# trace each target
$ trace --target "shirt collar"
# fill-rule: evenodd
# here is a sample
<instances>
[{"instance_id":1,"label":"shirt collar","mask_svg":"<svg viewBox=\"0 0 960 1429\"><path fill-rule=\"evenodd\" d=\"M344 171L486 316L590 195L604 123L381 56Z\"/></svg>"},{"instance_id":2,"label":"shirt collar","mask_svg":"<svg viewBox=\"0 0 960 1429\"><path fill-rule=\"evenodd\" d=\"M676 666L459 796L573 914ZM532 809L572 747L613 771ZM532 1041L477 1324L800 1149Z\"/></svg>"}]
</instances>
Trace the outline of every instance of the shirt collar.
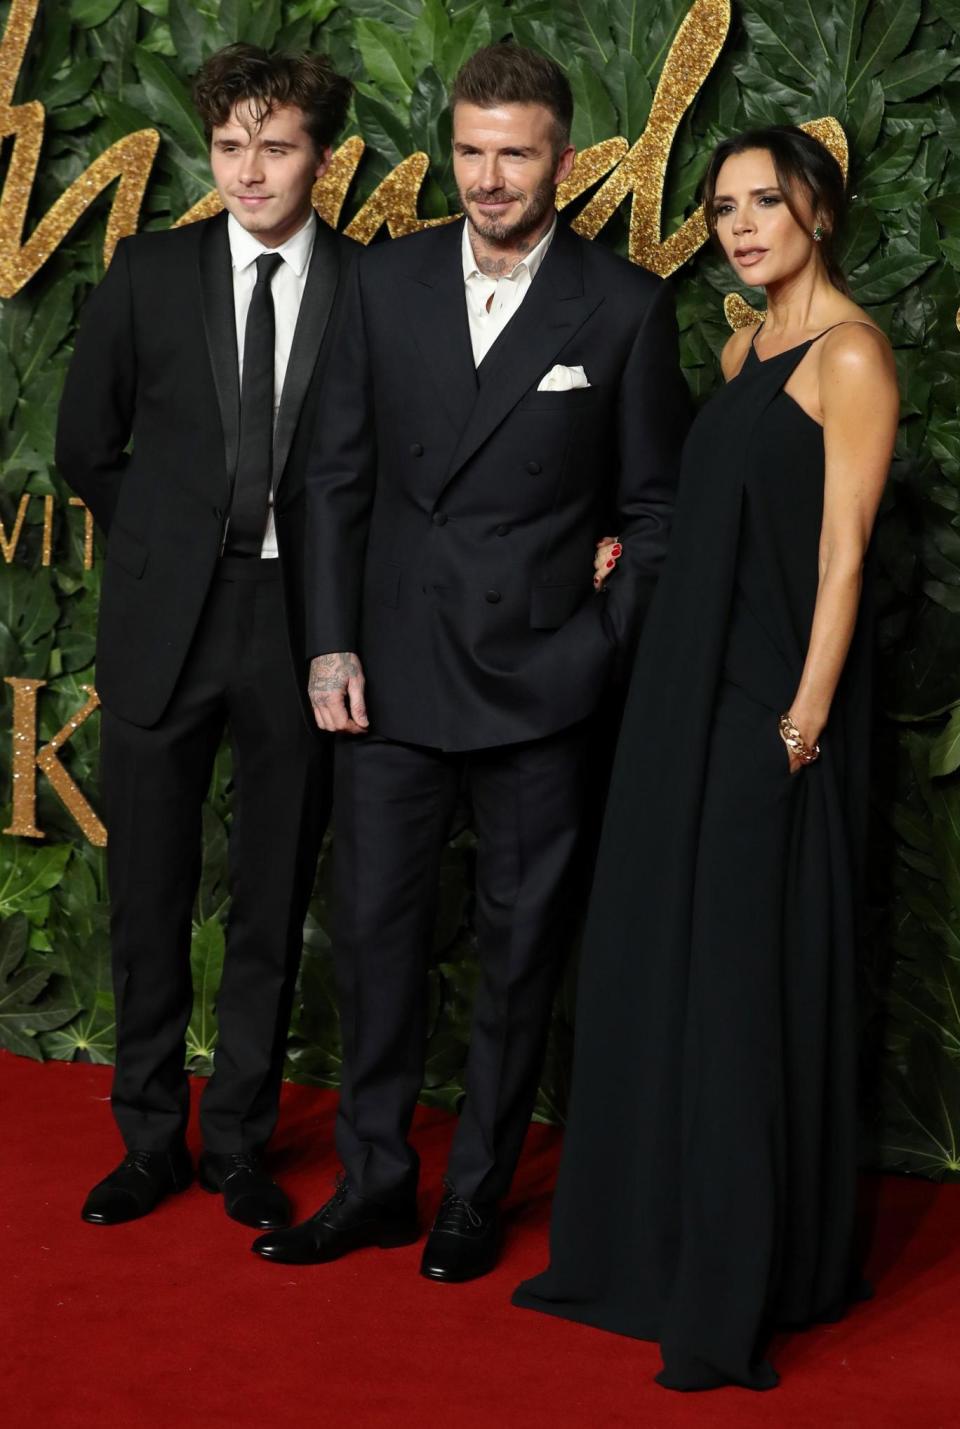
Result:
<instances>
[{"instance_id":1,"label":"shirt collar","mask_svg":"<svg viewBox=\"0 0 960 1429\"><path fill-rule=\"evenodd\" d=\"M539 269L554 237L557 225L556 214L551 226L534 248L518 262L510 273L503 276L509 279L519 276L521 270L525 269L532 281ZM470 238L469 223L465 218L463 226L462 245L463 274L465 283L474 278L484 278L492 282L499 281L479 272Z\"/></svg>"},{"instance_id":2,"label":"shirt collar","mask_svg":"<svg viewBox=\"0 0 960 1429\"><path fill-rule=\"evenodd\" d=\"M310 259L315 238L316 221L312 211L304 225L278 248L267 248L257 238L242 227L233 215L229 213L227 222L232 264L235 271L243 271L256 261L263 253L277 253L291 266L298 277L302 277Z\"/></svg>"}]
</instances>

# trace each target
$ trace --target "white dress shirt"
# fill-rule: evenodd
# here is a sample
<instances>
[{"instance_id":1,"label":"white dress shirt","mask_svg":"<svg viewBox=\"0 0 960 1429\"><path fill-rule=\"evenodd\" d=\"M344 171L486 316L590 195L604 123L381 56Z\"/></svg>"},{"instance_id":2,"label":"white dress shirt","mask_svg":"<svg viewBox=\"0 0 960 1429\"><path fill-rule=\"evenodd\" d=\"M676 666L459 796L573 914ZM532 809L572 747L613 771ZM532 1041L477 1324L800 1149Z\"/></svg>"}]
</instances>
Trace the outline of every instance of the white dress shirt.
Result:
<instances>
[{"instance_id":1,"label":"white dress shirt","mask_svg":"<svg viewBox=\"0 0 960 1429\"><path fill-rule=\"evenodd\" d=\"M479 366L489 350L521 305L554 237L557 221L555 217L551 227L539 242L509 273L496 278L481 273L477 265L470 237L470 224L464 220L462 243L463 268L470 333L475 365Z\"/></svg>"},{"instance_id":2,"label":"white dress shirt","mask_svg":"<svg viewBox=\"0 0 960 1429\"><path fill-rule=\"evenodd\" d=\"M230 214L227 221L233 273L233 282L240 380L242 385L245 328L249 307L256 281L256 259L263 253L277 253L284 261L273 275L271 286L275 317L274 424L278 413L286 371L315 240L315 220L312 212L303 227L277 249L266 248ZM261 556L265 558L277 558L278 551L271 495Z\"/></svg>"}]
</instances>

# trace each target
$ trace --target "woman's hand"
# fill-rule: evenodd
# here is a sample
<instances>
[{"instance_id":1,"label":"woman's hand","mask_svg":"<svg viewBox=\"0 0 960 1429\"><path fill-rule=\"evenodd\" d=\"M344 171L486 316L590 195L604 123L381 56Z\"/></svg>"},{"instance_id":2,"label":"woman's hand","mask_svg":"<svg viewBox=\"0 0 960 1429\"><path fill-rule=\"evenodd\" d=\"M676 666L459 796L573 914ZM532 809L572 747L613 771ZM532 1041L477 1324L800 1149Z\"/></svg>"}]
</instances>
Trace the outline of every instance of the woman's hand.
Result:
<instances>
[{"instance_id":1,"label":"woman's hand","mask_svg":"<svg viewBox=\"0 0 960 1429\"><path fill-rule=\"evenodd\" d=\"M622 553L622 545L617 537L603 537L596 543L595 568L593 583L596 591L600 591L608 577L612 574L618 559Z\"/></svg>"}]
</instances>

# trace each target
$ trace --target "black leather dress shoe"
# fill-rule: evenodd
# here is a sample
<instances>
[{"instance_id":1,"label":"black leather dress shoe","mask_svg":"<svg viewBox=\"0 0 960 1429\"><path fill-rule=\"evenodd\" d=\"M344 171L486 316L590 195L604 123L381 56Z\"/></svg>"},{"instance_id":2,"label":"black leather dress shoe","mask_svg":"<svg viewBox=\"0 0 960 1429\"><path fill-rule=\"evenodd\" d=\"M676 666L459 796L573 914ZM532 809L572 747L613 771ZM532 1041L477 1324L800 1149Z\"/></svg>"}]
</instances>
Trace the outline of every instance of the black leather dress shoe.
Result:
<instances>
[{"instance_id":1,"label":"black leather dress shoe","mask_svg":"<svg viewBox=\"0 0 960 1429\"><path fill-rule=\"evenodd\" d=\"M329 1201L312 1217L299 1225L259 1237L252 1245L253 1251L266 1259L289 1264L316 1264L334 1260L353 1250L368 1246L391 1248L413 1243L419 1236L415 1199L408 1196L384 1203L365 1200L354 1192L347 1179L343 1178Z\"/></svg>"},{"instance_id":2,"label":"black leather dress shoe","mask_svg":"<svg viewBox=\"0 0 960 1429\"><path fill-rule=\"evenodd\" d=\"M93 1188L87 1197L81 1212L82 1220L93 1224L110 1225L129 1221L147 1215L165 1196L185 1190L193 1180L193 1166L185 1147L179 1146L163 1152L130 1151L119 1166Z\"/></svg>"},{"instance_id":3,"label":"black leather dress shoe","mask_svg":"<svg viewBox=\"0 0 960 1429\"><path fill-rule=\"evenodd\" d=\"M484 1205L468 1202L448 1187L445 1191L437 1216L424 1248L420 1270L421 1275L434 1280L454 1283L467 1281L483 1276L495 1267L499 1245L499 1212L495 1203Z\"/></svg>"},{"instance_id":4,"label":"black leather dress shoe","mask_svg":"<svg viewBox=\"0 0 960 1429\"><path fill-rule=\"evenodd\" d=\"M204 1190L213 1193L222 1192L226 1214L233 1219L252 1228L266 1230L288 1227L292 1218L291 1206L284 1192L266 1173L258 1156L246 1153L226 1154L203 1151L198 1168L198 1179Z\"/></svg>"}]
</instances>

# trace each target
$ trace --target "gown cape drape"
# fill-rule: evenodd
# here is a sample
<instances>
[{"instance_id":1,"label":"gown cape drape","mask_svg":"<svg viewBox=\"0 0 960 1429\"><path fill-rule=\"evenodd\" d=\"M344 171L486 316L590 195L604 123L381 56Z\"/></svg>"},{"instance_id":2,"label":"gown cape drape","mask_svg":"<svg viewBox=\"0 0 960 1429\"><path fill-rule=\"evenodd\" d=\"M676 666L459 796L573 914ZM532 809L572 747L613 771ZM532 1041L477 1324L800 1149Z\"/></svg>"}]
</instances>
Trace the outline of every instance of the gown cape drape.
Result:
<instances>
[{"instance_id":1,"label":"gown cape drape","mask_svg":"<svg viewBox=\"0 0 960 1429\"><path fill-rule=\"evenodd\" d=\"M817 763L790 777L781 746L787 817L777 944L757 951L774 972L763 1004L775 1060L757 1064L756 1093L723 1081L728 1049L751 1051L757 1004L745 996L743 1016L716 1017L697 1000L702 959L725 956L725 940L750 939L751 928L695 930L692 921L701 848L701 810L708 781L715 712L723 682L733 676L769 714L769 739L779 741L776 719L794 697L805 657L817 591L824 466L823 431L782 388L812 343L761 361L752 346L742 371L703 406L685 446L672 543L638 650L620 735L583 946L571 1104L552 1222L550 1267L516 1291L514 1303L661 1343L668 1386L696 1388L731 1382L764 1389L777 1381L762 1352L770 1328L836 1317L850 1293L855 1184L854 907L866 803L869 679L865 603ZM769 778L766 749L757 752L758 779Z\"/></svg>"}]
</instances>

